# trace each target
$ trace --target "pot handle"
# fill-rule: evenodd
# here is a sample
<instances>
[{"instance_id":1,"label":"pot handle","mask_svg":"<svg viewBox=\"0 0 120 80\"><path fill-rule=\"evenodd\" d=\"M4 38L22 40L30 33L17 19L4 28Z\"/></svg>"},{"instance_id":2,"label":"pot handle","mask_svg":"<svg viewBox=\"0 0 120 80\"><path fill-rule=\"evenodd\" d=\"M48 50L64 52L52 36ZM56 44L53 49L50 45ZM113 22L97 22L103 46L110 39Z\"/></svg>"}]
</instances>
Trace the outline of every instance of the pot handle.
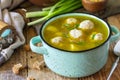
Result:
<instances>
[{"instance_id":1,"label":"pot handle","mask_svg":"<svg viewBox=\"0 0 120 80\"><path fill-rule=\"evenodd\" d=\"M36 36L34 37L30 40L30 47L33 53L34 52L40 54L48 54L47 49L43 47L43 45L39 47L34 44L41 42L42 44L40 36Z\"/></svg>"},{"instance_id":2,"label":"pot handle","mask_svg":"<svg viewBox=\"0 0 120 80\"><path fill-rule=\"evenodd\" d=\"M120 32L118 28L112 25L111 26L112 33L113 31L115 34L111 36L110 41L111 43L119 39L120 35Z\"/></svg>"}]
</instances>

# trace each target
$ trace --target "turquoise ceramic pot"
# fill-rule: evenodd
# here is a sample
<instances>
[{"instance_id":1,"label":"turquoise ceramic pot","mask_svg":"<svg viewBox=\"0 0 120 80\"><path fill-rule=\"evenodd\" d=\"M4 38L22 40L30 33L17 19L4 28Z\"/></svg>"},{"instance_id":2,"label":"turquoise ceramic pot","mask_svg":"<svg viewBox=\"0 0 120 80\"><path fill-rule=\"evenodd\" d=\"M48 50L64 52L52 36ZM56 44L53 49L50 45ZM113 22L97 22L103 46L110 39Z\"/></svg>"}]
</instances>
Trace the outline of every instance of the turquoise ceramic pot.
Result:
<instances>
[{"instance_id":1,"label":"turquoise ceramic pot","mask_svg":"<svg viewBox=\"0 0 120 80\"><path fill-rule=\"evenodd\" d=\"M30 46L32 51L39 54L43 54L46 65L54 72L59 74L63 76L70 77L81 77L88 76L97 72L106 64L108 56L109 43L113 42L114 41L118 38L120 34L118 29L117 28L112 26L110 30L110 28L108 24L106 22L99 18L89 14L77 13L68 13L70 14L65 14L54 17L50 19L46 22L42 26L40 30L40 36L34 37L30 40ZM105 24L109 31L109 36L107 40L101 45L95 48L89 50L83 51L73 52L69 51L65 51L55 48L48 44L47 44L43 38L43 31L47 24L61 17L65 17L63 16L87 16L98 19L99 20L104 24ZM39 42L42 42L43 46L39 47L35 46L34 44ZM116 33L115 35L111 36L111 30L115 33Z\"/></svg>"}]
</instances>

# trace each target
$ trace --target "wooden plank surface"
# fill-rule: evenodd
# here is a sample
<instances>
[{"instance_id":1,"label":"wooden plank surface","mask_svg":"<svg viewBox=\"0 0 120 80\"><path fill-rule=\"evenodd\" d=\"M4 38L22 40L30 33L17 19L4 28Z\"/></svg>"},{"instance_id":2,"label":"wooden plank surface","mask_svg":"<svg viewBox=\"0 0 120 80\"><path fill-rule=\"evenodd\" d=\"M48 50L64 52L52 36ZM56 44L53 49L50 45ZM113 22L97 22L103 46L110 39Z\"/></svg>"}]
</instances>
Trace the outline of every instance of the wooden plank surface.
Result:
<instances>
[{"instance_id":1,"label":"wooden plank surface","mask_svg":"<svg viewBox=\"0 0 120 80\"><path fill-rule=\"evenodd\" d=\"M28 76L31 76L35 78L37 79L35 80L106 80L107 77L109 73L113 63L115 61L116 57L113 53L113 49L114 45L113 43L110 47L109 52L109 57L107 62L105 66L98 72L90 76L82 78L72 79L63 77L56 74L50 70L46 67L44 67L40 70L36 70L32 68L33 63L36 61L43 61L43 59L42 55L36 54L30 51L26 51L24 47L25 46L22 46L15 50L14 54L12 56L6 63L1 66L0 67L0 80L26 80L27 75ZM11 68L12 70L13 65L19 63L23 63L21 64L26 65L29 67L23 70L19 72L21 73L18 75L13 74ZM30 39L34 36L36 36L36 32L35 32L34 28L30 27L32 28L25 29L24 32L26 39L26 44L29 44ZM108 18L107 17L107 21L112 25L114 25L117 26L120 30L120 14L114 16L112 16ZM120 64L118 64L118 66L114 73L113 74L111 78L111 80L120 80Z\"/></svg>"},{"instance_id":2,"label":"wooden plank surface","mask_svg":"<svg viewBox=\"0 0 120 80\"><path fill-rule=\"evenodd\" d=\"M29 27L31 28L26 28L24 29L24 33L26 40L26 44L22 46L15 50L15 51L11 57L6 63L1 66L0 67L0 80L26 80L27 77L30 76L34 77L36 80L106 80L107 77L109 73L113 63L117 57L113 53L114 44L111 44L109 50L109 55L106 65L98 72L90 76L81 78L74 78L74 79L63 77L59 75L56 74L50 70L45 66L45 64L41 65L44 67L40 70L33 69L33 63L35 63L37 61L42 62L43 60L43 59L42 55L36 54L30 51L28 51L25 49L25 45L28 45L29 45L29 42L32 37L37 35L37 34L33 27ZM107 17L107 21L110 23L108 24L114 25L118 27L120 30L120 14L112 16L108 18ZM19 75L15 75L12 71L12 68L14 64L18 64L16 63L21 63L25 66L27 66L26 68L21 71ZM114 72L111 78L111 80L120 80L120 64L119 62L118 66Z\"/></svg>"}]
</instances>

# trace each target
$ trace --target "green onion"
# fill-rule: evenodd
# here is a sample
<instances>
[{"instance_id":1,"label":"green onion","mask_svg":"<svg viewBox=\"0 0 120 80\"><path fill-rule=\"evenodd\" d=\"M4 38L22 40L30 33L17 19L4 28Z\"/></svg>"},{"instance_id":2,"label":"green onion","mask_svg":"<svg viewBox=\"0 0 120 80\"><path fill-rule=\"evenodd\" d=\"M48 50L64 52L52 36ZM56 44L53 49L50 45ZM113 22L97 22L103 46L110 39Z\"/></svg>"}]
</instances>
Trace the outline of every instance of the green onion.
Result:
<instances>
[{"instance_id":1,"label":"green onion","mask_svg":"<svg viewBox=\"0 0 120 80\"><path fill-rule=\"evenodd\" d=\"M71 25L69 24L64 24L65 27L69 27Z\"/></svg>"},{"instance_id":2,"label":"green onion","mask_svg":"<svg viewBox=\"0 0 120 80\"><path fill-rule=\"evenodd\" d=\"M81 0L59 0L55 5L48 7L42 9L42 11L31 12L27 12L26 14L26 18L41 17L39 19L32 22L29 22L28 25L29 26L37 24L50 18L57 15L65 13L70 12L81 7L82 7L82 5Z\"/></svg>"},{"instance_id":3,"label":"green onion","mask_svg":"<svg viewBox=\"0 0 120 80\"><path fill-rule=\"evenodd\" d=\"M64 32L63 37L68 38L69 38L69 37L68 33L65 33Z\"/></svg>"},{"instance_id":4,"label":"green onion","mask_svg":"<svg viewBox=\"0 0 120 80\"><path fill-rule=\"evenodd\" d=\"M45 16L48 15L49 11L37 11L35 12L27 12L26 14L26 18L30 18L35 17Z\"/></svg>"},{"instance_id":5,"label":"green onion","mask_svg":"<svg viewBox=\"0 0 120 80\"><path fill-rule=\"evenodd\" d=\"M93 41L96 34L93 34L92 37L92 39Z\"/></svg>"}]
</instances>

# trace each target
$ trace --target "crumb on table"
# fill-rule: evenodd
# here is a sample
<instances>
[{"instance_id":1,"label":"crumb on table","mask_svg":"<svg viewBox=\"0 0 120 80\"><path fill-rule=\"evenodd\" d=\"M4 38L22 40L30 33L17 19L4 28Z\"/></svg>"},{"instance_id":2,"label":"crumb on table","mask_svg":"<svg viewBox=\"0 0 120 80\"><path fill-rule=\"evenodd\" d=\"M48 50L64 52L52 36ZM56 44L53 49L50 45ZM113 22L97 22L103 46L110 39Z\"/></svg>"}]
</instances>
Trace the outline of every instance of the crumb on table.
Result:
<instances>
[{"instance_id":1,"label":"crumb on table","mask_svg":"<svg viewBox=\"0 0 120 80\"><path fill-rule=\"evenodd\" d=\"M16 64L12 67L13 74L14 73L15 74L19 74L20 71L23 67L24 66L20 63Z\"/></svg>"},{"instance_id":2,"label":"crumb on table","mask_svg":"<svg viewBox=\"0 0 120 80\"><path fill-rule=\"evenodd\" d=\"M40 61L35 61L33 64L33 68L39 70L41 70L42 66L44 62L45 61L38 62Z\"/></svg>"},{"instance_id":3,"label":"crumb on table","mask_svg":"<svg viewBox=\"0 0 120 80\"><path fill-rule=\"evenodd\" d=\"M24 47L24 48L26 51L30 51L30 45L28 44L27 43Z\"/></svg>"},{"instance_id":4,"label":"crumb on table","mask_svg":"<svg viewBox=\"0 0 120 80\"><path fill-rule=\"evenodd\" d=\"M31 77L27 77L27 80L37 80L35 78L30 76Z\"/></svg>"}]
</instances>

